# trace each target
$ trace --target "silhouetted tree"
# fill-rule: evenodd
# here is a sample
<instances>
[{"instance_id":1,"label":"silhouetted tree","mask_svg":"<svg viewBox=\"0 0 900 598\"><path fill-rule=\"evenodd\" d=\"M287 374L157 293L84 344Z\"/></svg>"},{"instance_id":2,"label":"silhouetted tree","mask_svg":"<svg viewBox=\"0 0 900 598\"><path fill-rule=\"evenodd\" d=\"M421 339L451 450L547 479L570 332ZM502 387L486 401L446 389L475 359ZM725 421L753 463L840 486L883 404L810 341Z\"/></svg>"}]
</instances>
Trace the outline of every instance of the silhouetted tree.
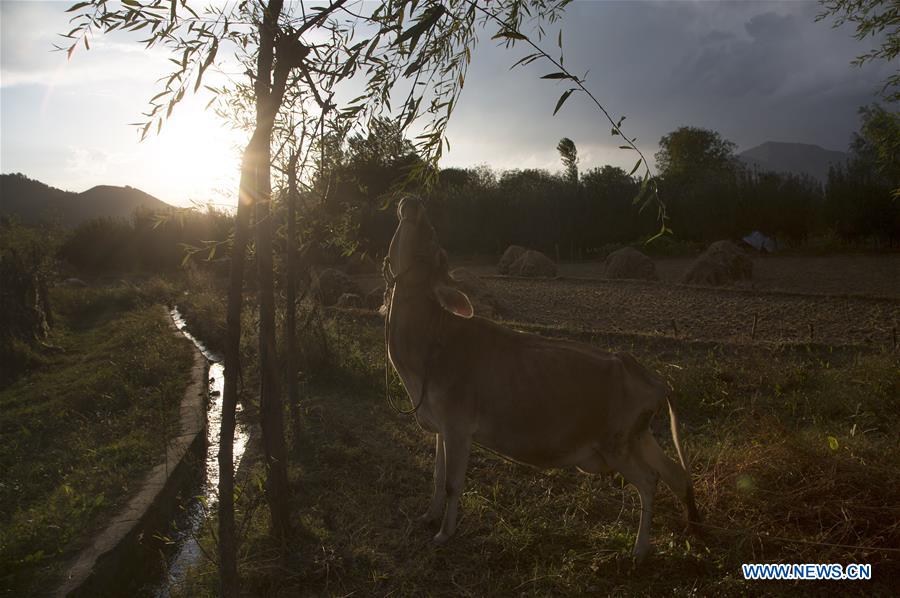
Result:
<instances>
[{"instance_id":1,"label":"silhouetted tree","mask_svg":"<svg viewBox=\"0 0 900 598\"><path fill-rule=\"evenodd\" d=\"M660 192L666 203L671 222L671 227L680 238L691 240L709 240L722 234L733 235L739 232L740 227L736 220L736 189L738 166L733 153L736 145L722 137L718 132L694 127L682 127L662 137L656 158L660 176Z\"/></svg>"},{"instance_id":2,"label":"silhouetted tree","mask_svg":"<svg viewBox=\"0 0 900 598\"><path fill-rule=\"evenodd\" d=\"M570 139L564 136L559 142L557 146L557 151L559 152L565 171L565 176L571 183L576 184L578 181L578 156L576 144Z\"/></svg>"},{"instance_id":3,"label":"silhouetted tree","mask_svg":"<svg viewBox=\"0 0 900 598\"><path fill-rule=\"evenodd\" d=\"M895 193L900 184L900 169L898 165L897 116L887 112L876 105L859 109L862 121L859 133L855 134L846 164L830 168L826 192L826 213L830 225L840 237L848 241L858 241L868 237L887 239L891 245L900 237L900 203Z\"/></svg>"}]
</instances>

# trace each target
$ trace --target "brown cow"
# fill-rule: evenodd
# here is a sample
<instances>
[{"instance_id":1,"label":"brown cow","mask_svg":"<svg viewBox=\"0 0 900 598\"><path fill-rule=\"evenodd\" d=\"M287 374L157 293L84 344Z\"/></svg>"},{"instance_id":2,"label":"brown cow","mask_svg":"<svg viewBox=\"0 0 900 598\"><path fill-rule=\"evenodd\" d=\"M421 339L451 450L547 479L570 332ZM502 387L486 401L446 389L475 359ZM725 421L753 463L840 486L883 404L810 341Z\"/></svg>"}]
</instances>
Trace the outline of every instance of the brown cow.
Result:
<instances>
[{"instance_id":1,"label":"brown cow","mask_svg":"<svg viewBox=\"0 0 900 598\"><path fill-rule=\"evenodd\" d=\"M545 338L508 329L476 316L466 295L451 286L446 259L419 199L405 198L398 207L399 225L392 239L385 269L391 291L386 296L386 340L390 361L401 378L415 408L415 418L422 428L437 435L433 500L421 520L432 524L443 519L434 542L445 543L456 530L458 501L462 490L472 442L517 461L543 468L576 467L587 473L618 472L638 490L641 501L641 518L633 555L640 562L650 550L649 529L657 480L661 478L686 506L689 526L698 521L689 471L678 437L678 425L666 384L627 354L612 354L583 343ZM673 436L680 464L665 455L648 428L652 416L668 401Z\"/></svg>"}]
</instances>

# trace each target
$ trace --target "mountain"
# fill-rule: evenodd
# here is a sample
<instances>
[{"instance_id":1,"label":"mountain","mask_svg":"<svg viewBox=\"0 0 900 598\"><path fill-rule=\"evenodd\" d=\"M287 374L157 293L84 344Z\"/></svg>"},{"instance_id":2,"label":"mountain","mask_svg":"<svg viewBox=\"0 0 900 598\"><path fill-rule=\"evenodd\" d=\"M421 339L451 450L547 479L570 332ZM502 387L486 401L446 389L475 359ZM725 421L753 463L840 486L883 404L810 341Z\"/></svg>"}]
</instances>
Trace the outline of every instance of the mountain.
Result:
<instances>
[{"instance_id":1,"label":"mountain","mask_svg":"<svg viewBox=\"0 0 900 598\"><path fill-rule=\"evenodd\" d=\"M12 215L24 224L31 225L56 222L66 227L74 227L84 221L100 217L129 218L139 208L155 212L171 210L172 206L142 191L131 187L97 186L80 193L64 191L31 179L20 173L0 175L0 216Z\"/></svg>"},{"instance_id":2,"label":"mountain","mask_svg":"<svg viewBox=\"0 0 900 598\"><path fill-rule=\"evenodd\" d=\"M823 183L827 181L828 171L830 165L844 164L848 154L838 151L827 150L817 145L798 143L772 142L766 142L738 154L738 158L750 168L765 171L787 172L795 174L807 174Z\"/></svg>"}]
</instances>

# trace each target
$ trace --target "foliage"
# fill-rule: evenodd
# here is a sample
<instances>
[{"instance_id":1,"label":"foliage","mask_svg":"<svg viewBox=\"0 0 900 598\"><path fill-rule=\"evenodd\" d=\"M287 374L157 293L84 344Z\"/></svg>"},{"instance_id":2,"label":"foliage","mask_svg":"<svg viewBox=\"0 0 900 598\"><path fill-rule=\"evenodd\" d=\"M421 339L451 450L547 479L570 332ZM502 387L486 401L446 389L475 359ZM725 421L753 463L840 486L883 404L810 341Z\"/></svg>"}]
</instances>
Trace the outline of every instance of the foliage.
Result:
<instances>
[{"instance_id":1,"label":"foliage","mask_svg":"<svg viewBox=\"0 0 900 598\"><path fill-rule=\"evenodd\" d=\"M878 105L860 108L862 121L861 128L851 145L851 153L846 165L833 167L830 171L827 187L826 215L829 225L844 240L858 240L871 236L887 238L892 242L900 237L900 156L900 117L886 111Z\"/></svg>"},{"instance_id":2,"label":"foliage","mask_svg":"<svg viewBox=\"0 0 900 598\"><path fill-rule=\"evenodd\" d=\"M853 61L854 65L861 66L868 62L876 61L895 62L900 53L900 5L894 0L819 0L824 11L817 16L817 21L834 18L833 27L837 28L848 23L856 26L855 37L861 41L871 37L878 39L879 45L859 56ZM900 100L900 73L896 72L886 79L883 91L888 102Z\"/></svg>"},{"instance_id":3,"label":"foliage","mask_svg":"<svg viewBox=\"0 0 900 598\"><path fill-rule=\"evenodd\" d=\"M541 170L508 171L497 173L485 167L464 170L448 169L441 172L440 183L427 197L433 220L444 245L453 254L500 254L510 244L519 244L552 253L559 247L562 255L572 258L582 257L612 238L628 240L653 232L657 224L650 214L639 215L631 204L639 184L622 170L608 167L587 172L574 190L569 179Z\"/></svg>"},{"instance_id":4,"label":"foliage","mask_svg":"<svg viewBox=\"0 0 900 598\"><path fill-rule=\"evenodd\" d=\"M796 244L805 243L811 234L822 229L824 218L824 205L822 189L819 182L807 176L800 176L788 173L764 172L751 172L743 171L738 178L736 193L736 225L732 232L736 236L741 236L756 229L773 238L789 241Z\"/></svg>"},{"instance_id":5,"label":"foliage","mask_svg":"<svg viewBox=\"0 0 900 598\"><path fill-rule=\"evenodd\" d=\"M695 127L683 126L662 137L659 143L660 148L655 156L660 177L683 177L689 181L695 181L711 174L728 174L733 172L736 167L733 151L738 147L732 142L723 138L719 132Z\"/></svg>"},{"instance_id":6,"label":"foliage","mask_svg":"<svg viewBox=\"0 0 900 598\"><path fill-rule=\"evenodd\" d=\"M73 267L82 275L94 276L144 272L159 273L174 271L184 264L186 252L200 262L214 260L218 257L216 239L227 238L232 218L209 207L205 212L191 209L178 211L169 215L162 215L143 210L137 210L131 220L103 218L88 221L77 227L60 246L59 257Z\"/></svg>"},{"instance_id":7,"label":"foliage","mask_svg":"<svg viewBox=\"0 0 900 598\"><path fill-rule=\"evenodd\" d=\"M54 322L48 288L57 267L53 255L57 242L56 232L52 230L25 228L3 216L0 220L0 388L27 370L40 365L43 361L36 347L46 336Z\"/></svg>"},{"instance_id":8,"label":"foliage","mask_svg":"<svg viewBox=\"0 0 900 598\"><path fill-rule=\"evenodd\" d=\"M189 343L173 335L164 311L157 303L159 295L169 293L164 284L155 283L146 289L127 286L115 288L53 289L53 300L58 309L59 323L48 339L59 349L41 356L44 367L27 375L0 392L0 433L5 441L0 463L4 476L0 489L0 530L3 540L0 556L0 584L16 596L44 592L58 581L51 578L109 512L123 507L141 476L162 460L166 439L177 433L179 407L191 362Z\"/></svg>"},{"instance_id":9,"label":"foliage","mask_svg":"<svg viewBox=\"0 0 900 598\"><path fill-rule=\"evenodd\" d=\"M894 198L900 200L900 113L887 111L877 103L870 106L863 106L858 110L862 120L860 131L854 135L854 139L851 145L851 150L858 158L866 161L873 165L888 186L892 187L892 194Z\"/></svg>"},{"instance_id":10,"label":"foliage","mask_svg":"<svg viewBox=\"0 0 900 598\"><path fill-rule=\"evenodd\" d=\"M576 144L570 139L564 136L558 143L557 148L565 171L565 175L568 180L574 184L578 183L578 156Z\"/></svg>"}]
</instances>

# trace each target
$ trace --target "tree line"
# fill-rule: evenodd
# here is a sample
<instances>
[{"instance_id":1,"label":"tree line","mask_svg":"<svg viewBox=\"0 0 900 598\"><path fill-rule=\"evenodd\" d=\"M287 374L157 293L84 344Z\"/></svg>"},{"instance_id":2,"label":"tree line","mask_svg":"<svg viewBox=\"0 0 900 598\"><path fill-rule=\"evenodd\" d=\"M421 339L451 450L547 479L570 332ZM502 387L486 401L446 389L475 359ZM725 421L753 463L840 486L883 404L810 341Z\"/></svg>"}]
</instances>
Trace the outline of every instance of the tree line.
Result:
<instances>
[{"instance_id":1,"label":"tree line","mask_svg":"<svg viewBox=\"0 0 900 598\"><path fill-rule=\"evenodd\" d=\"M576 145L565 137L558 146L563 168L557 173L536 169L498 171L487 166L441 169L432 188L408 184L409 172L426 164L393 121L375 119L367 132L352 135L342 144L331 138L330 164L318 172L314 184L300 195L300 237L306 240L304 264L335 264L352 251L383 257L396 224L391 202L399 189L423 194L445 247L454 255L497 255L512 243L536 248L564 259L583 259L605 254L612 246L643 243L658 230L657 213L632 205L641 182L620 168L606 165L579 172ZM900 187L896 154L888 146L900 137L897 116L876 105L863 108L861 131L855 135L847 163L832 165L825 186L809 176L752 170L737 161L733 144L714 131L683 126L662 138L657 156L659 193L665 205L671 236L646 246L647 252L666 252L672 240L687 242L686 248L724 238L739 238L756 229L788 245L803 245L811 236L832 234L844 243L856 244L869 240L892 246L900 240L900 206L895 190ZM205 211L179 210L163 218L146 210L136 211L131 220L97 219L82 224L60 242L58 256L85 275L113 275L126 272L162 272L176 270L189 254L224 271L222 241L227 240L234 220L231 215L209 208ZM276 220L283 224L275 238L276 260L286 253L287 187L276 190Z\"/></svg>"},{"instance_id":2,"label":"tree line","mask_svg":"<svg viewBox=\"0 0 900 598\"><path fill-rule=\"evenodd\" d=\"M487 166L442 169L431 189L404 185L410 171L424 164L397 126L388 121L376 121L366 134L355 134L331 153L333 161L317 178L318 188L327 186L330 193L314 192L315 197L325 196L323 211L342 222L338 229L351 241L338 245L344 249L355 247L374 256L383 255L395 227L393 211L387 208L399 189L423 194L445 248L456 255L499 254L510 244L527 245L570 260L603 253L611 245L643 243L659 229L658 214L633 205L641 181L617 167L605 166L578 172L577 146L566 137L558 144L563 170L557 173L535 169L497 171ZM735 145L713 130L684 126L662 137L657 158L656 182L673 240L704 244L723 238L739 238L756 230L789 245L802 245L815 235L834 235L844 244L872 240L894 246L900 239L900 207L896 189L900 188L897 145L900 134L898 116L877 105L861 108L861 129L854 137L847 163L832 165L825 186L811 176L754 170L741 163L735 154Z\"/></svg>"}]
</instances>

